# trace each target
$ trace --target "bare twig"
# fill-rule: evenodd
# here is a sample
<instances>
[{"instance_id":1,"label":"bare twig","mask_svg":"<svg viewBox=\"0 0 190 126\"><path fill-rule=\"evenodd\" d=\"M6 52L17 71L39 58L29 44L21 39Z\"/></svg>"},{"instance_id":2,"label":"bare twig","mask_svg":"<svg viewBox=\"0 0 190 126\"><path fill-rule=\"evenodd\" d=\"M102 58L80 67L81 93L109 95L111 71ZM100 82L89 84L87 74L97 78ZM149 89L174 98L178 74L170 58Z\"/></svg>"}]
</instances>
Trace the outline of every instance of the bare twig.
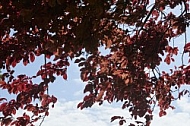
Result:
<instances>
[{"instance_id":1,"label":"bare twig","mask_svg":"<svg viewBox=\"0 0 190 126\"><path fill-rule=\"evenodd\" d=\"M40 126L42 126L42 122L43 123L45 119L45 114L42 118L42 120L39 125Z\"/></svg>"},{"instance_id":2,"label":"bare twig","mask_svg":"<svg viewBox=\"0 0 190 126\"><path fill-rule=\"evenodd\" d=\"M156 6L155 7L155 3L153 6L146 17L139 31L140 34L140 30L141 31L148 20L150 16L154 10Z\"/></svg>"},{"instance_id":3,"label":"bare twig","mask_svg":"<svg viewBox=\"0 0 190 126\"><path fill-rule=\"evenodd\" d=\"M184 58L185 50L183 50L182 57L181 56L182 63L182 67L184 64ZM185 30L185 36L184 34L185 40L184 44L186 45L187 41L187 34Z\"/></svg>"},{"instance_id":4,"label":"bare twig","mask_svg":"<svg viewBox=\"0 0 190 126\"><path fill-rule=\"evenodd\" d=\"M46 52L44 55L44 61L45 67L44 65L45 73L45 77L47 80L47 70L46 65L47 65ZM42 118L42 120L39 125L40 126L41 126L45 119L46 115L45 114ZM47 95L49 95L48 83L45 83L47 87L46 92L47 90ZM48 111L49 107L49 106L48 104L48 109L45 111Z\"/></svg>"}]
</instances>

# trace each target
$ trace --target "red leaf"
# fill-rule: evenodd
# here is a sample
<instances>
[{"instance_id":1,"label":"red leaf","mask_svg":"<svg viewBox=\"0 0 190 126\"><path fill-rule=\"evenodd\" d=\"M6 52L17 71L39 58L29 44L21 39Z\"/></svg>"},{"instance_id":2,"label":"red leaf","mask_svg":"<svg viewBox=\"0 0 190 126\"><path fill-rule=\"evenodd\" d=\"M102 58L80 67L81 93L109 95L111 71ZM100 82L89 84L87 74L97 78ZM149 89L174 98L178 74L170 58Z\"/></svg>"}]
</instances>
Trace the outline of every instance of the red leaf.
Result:
<instances>
[{"instance_id":1,"label":"red leaf","mask_svg":"<svg viewBox=\"0 0 190 126\"><path fill-rule=\"evenodd\" d=\"M50 59L51 57L51 55L47 54L46 53L46 58Z\"/></svg>"},{"instance_id":2,"label":"red leaf","mask_svg":"<svg viewBox=\"0 0 190 126\"><path fill-rule=\"evenodd\" d=\"M85 81L83 82L88 81L87 73L85 72L81 72L81 77L82 81Z\"/></svg>"},{"instance_id":3,"label":"red leaf","mask_svg":"<svg viewBox=\"0 0 190 126\"><path fill-rule=\"evenodd\" d=\"M54 108L54 104L52 104L52 108Z\"/></svg>"},{"instance_id":4,"label":"red leaf","mask_svg":"<svg viewBox=\"0 0 190 126\"><path fill-rule=\"evenodd\" d=\"M179 50L178 51L178 47L174 47L173 50L173 54L176 55L177 55Z\"/></svg>"},{"instance_id":5,"label":"red leaf","mask_svg":"<svg viewBox=\"0 0 190 126\"><path fill-rule=\"evenodd\" d=\"M35 58L34 54L32 53L30 53L30 61L33 62L34 62Z\"/></svg>"},{"instance_id":6,"label":"red leaf","mask_svg":"<svg viewBox=\"0 0 190 126\"><path fill-rule=\"evenodd\" d=\"M13 120L12 117L8 117L10 118L6 118L2 120L2 125L8 126L11 122Z\"/></svg>"},{"instance_id":7,"label":"red leaf","mask_svg":"<svg viewBox=\"0 0 190 126\"><path fill-rule=\"evenodd\" d=\"M126 121L126 120L123 119L119 121L119 124L122 125L127 122Z\"/></svg>"},{"instance_id":8,"label":"red leaf","mask_svg":"<svg viewBox=\"0 0 190 126\"><path fill-rule=\"evenodd\" d=\"M6 85L6 82L5 81L1 81L0 79L0 85Z\"/></svg>"},{"instance_id":9,"label":"red leaf","mask_svg":"<svg viewBox=\"0 0 190 126\"><path fill-rule=\"evenodd\" d=\"M13 113L15 116L16 112L16 109L13 109L12 111L12 115Z\"/></svg>"},{"instance_id":10,"label":"red leaf","mask_svg":"<svg viewBox=\"0 0 190 126\"><path fill-rule=\"evenodd\" d=\"M85 86L84 93L85 93L89 91L91 94L93 91L93 85L92 84L88 84Z\"/></svg>"},{"instance_id":11,"label":"red leaf","mask_svg":"<svg viewBox=\"0 0 190 126\"><path fill-rule=\"evenodd\" d=\"M76 59L74 63L79 63L80 61L80 59Z\"/></svg>"},{"instance_id":12,"label":"red leaf","mask_svg":"<svg viewBox=\"0 0 190 126\"><path fill-rule=\"evenodd\" d=\"M42 74L41 77L43 79L47 78L46 77L46 74Z\"/></svg>"},{"instance_id":13,"label":"red leaf","mask_svg":"<svg viewBox=\"0 0 190 126\"><path fill-rule=\"evenodd\" d=\"M35 110L35 106L31 105L33 104L29 104L25 106L24 109L26 109L28 111L34 111Z\"/></svg>"},{"instance_id":14,"label":"red leaf","mask_svg":"<svg viewBox=\"0 0 190 126\"><path fill-rule=\"evenodd\" d=\"M0 98L0 102L4 100L7 101L7 99L5 98Z\"/></svg>"},{"instance_id":15,"label":"red leaf","mask_svg":"<svg viewBox=\"0 0 190 126\"><path fill-rule=\"evenodd\" d=\"M77 106L77 108L81 108L82 109L83 102L80 102Z\"/></svg>"},{"instance_id":16,"label":"red leaf","mask_svg":"<svg viewBox=\"0 0 190 126\"><path fill-rule=\"evenodd\" d=\"M25 112L23 115L23 116L26 120L30 121L30 119L29 114L28 116Z\"/></svg>"},{"instance_id":17,"label":"red leaf","mask_svg":"<svg viewBox=\"0 0 190 126\"><path fill-rule=\"evenodd\" d=\"M97 101L101 100L104 94L105 90L101 90L96 98L96 102Z\"/></svg>"},{"instance_id":18,"label":"red leaf","mask_svg":"<svg viewBox=\"0 0 190 126\"><path fill-rule=\"evenodd\" d=\"M171 58L171 61L174 62L175 61L174 58Z\"/></svg>"},{"instance_id":19,"label":"red leaf","mask_svg":"<svg viewBox=\"0 0 190 126\"><path fill-rule=\"evenodd\" d=\"M56 103L57 102L57 98L52 95L52 99L51 97L53 103Z\"/></svg>"},{"instance_id":20,"label":"red leaf","mask_svg":"<svg viewBox=\"0 0 190 126\"><path fill-rule=\"evenodd\" d=\"M153 119L153 115L147 115L149 114L145 115L145 117L143 117L147 120L145 121L148 122Z\"/></svg>"},{"instance_id":21,"label":"red leaf","mask_svg":"<svg viewBox=\"0 0 190 126\"><path fill-rule=\"evenodd\" d=\"M166 113L166 112L162 110L159 112L159 116L161 117L167 114Z\"/></svg>"},{"instance_id":22,"label":"red leaf","mask_svg":"<svg viewBox=\"0 0 190 126\"><path fill-rule=\"evenodd\" d=\"M45 113L45 116L48 116L49 114L49 112L47 110Z\"/></svg>"},{"instance_id":23,"label":"red leaf","mask_svg":"<svg viewBox=\"0 0 190 126\"><path fill-rule=\"evenodd\" d=\"M131 122L129 126L136 126L133 124Z\"/></svg>"},{"instance_id":24,"label":"red leaf","mask_svg":"<svg viewBox=\"0 0 190 126\"><path fill-rule=\"evenodd\" d=\"M142 123L143 125L143 122L139 121L134 121L138 124Z\"/></svg>"},{"instance_id":25,"label":"red leaf","mask_svg":"<svg viewBox=\"0 0 190 126\"><path fill-rule=\"evenodd\" d=\"M162 6L158 9L161 11L163 11L165 8L165 6Z\"/></svg>"},{"instance_id":26,"label":"red leaf","mask_svg":"<svg viewBox=\"0 0 190 126\"><path fill-rule=\"evenodd\" d=\"M165 62L169 65L171 62L170 55L168 54L164 60L164 62Z\"/></svg>"},{"instance_id":27,"label":"red leaf","mask_svg":"<svg viewBox=\"0 0 190 126\"><path fill-rule=\"evenodd\" d=\"M173 106L168 106L172 109L175 109L175 107Z\"/></svg>"},{"instance_id":28,"label":"red leaf","mask_svg":"<svg viewBox=\"0 0 190 126\"><path fill-rule=\"evenodd\" d=\"M15 60L11 63L12 67L15 67L17 63Z\"/></svg>"},{"instance_id":29,"label":"red leaf","mask_svg":"<svg viewBox=\"0 0 190 126\"><path fill-rule=\"evenodd\" d=\"M30 62L27 60L23 60L24 67L25 66Z\"/></svg>"},{"instance_id":30,"label":"red leaf","mask_svg":"<svg viewBox=\"0 0 190 126\"><path fill-rule=\"evenodd\" d=\"M153 10L152 15L153 17L158 18L159 14L160 13L156 10Z\"/></svg>"},{"instance_id":31,"label":"red leaf","mask_svg":"<svg viewBox=\"0 0 190 126\"><path fill-rule=\"evenodd\" d=\"M41 103L42 107L48 106L46 105L48 104L46 100L43 99Z\"/></svg>"},{"instance_id":32,"label":"red leaf","mask_svg":"<svg viewBox=\"0 0 190 126\"><path fill-rule=\"evenodd\" d=\"M7 104L8 103L2 103L0 106L0 111L3 111Z\"/></svg>"},{"instance_id":33,"label":"red leaf","mask_svg":"<svg viewBox=\"0 0 190 126\"><path fill-rule=\"evenodd\" d=\"M115 121L117 119L122 119L122 117L120 116L115 116L111 117L111 122Z\"/></svg>"},{"instance_id":34,"label":"red leaf","mask_svg":"<svg viewBox=\"0 0 190 126\"><path fill-rule=\"evenodd\" d=\"M67 74L65 72L63 75L63 79L67 80Z\"/></svg>"},{"instance_id":35,"label":"red leaf","mask_svg":"<svg viewBox=\"0 0 190 126\"><path fill-rule=\"evenodd\" d=\"M188 43L184 46L184 51L186 52L190 52L190 42Z\"/></svg>"}]
</instances>

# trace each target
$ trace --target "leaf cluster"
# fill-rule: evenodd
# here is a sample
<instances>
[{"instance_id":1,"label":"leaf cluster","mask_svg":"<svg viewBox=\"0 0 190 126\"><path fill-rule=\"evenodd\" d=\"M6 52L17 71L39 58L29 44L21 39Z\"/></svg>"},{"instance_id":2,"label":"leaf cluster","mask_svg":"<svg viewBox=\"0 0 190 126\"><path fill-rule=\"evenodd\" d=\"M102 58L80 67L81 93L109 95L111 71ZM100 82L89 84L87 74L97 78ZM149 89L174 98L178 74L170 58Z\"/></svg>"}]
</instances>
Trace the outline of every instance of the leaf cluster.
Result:
<instances>
[{"instance_id":1,"label":"leaf cluster","mask_svg":"<svg viewBox=\"0 0 190 126\"><path fill-rule=\"evenodd\" d=\"M189 7L188 0L177 0L163 1L155 0L154 4L147 0L132 0L130 1L122 0L29 0L0 0L0 68L4 71L0 83L0 88L8 91L8 93L16 95L16 99L8 100L5 98L0 98L0 108L2 125L14 125L18 126L31 124L41 118L41 112L48 116L49 114L48 110L51 103L53 108L57 100L55 97L48 94L48 88L49 84L54 82L57 76L62 76L64 80L67 80L67 67L69 67L69 59L75 60L80 68L81 76L81 80L87 84L84 90L85 96L82 102L79 103L77 107L82 109L92 106L95 102L99 102L100 106L105 101L111 103L115 101L123 103L122 109L128 109L131 114L131 118L137 119L139 117L145 117L145 122L136 121L136 124L149 126L152 119L152 113L156 104L160 107L160 116L166 115L167 108L174 108L171 103L185 94L189 94L188 90L179 91L180 85L189 84L190 80L190 66L183 64L175 69L171 69L171 74L165 71L161 72L158 68L162 61L169 65L176 60L172 57L179 54L179 49L169 44L170 40L184 34L189 26L190 20ZM44 62L34 76L20 75L14 76L14 68L21 63L25 66L36 61L36 57L44 57ZM15 121L12 117L16 114L18 109L24 109L33 113L32 117L24 113L22 117L18 117ZM172 12L166 12L167 9L175 9L176 6L181 7L181 13L178 15ZM126 122L125 118L119 116L115 116L110 120L120 119L119 123L122 125ZM111 52L103 56L99 48L103 46ZM190 44L185 42L184 49L184 53L190 53ZM33 83L34 78L41 78L41 82L37 83ZM174 97L174 92L178 92L178 97ZM47 58L52 59L52 62L47 62ZM31 101L37 101L36 105ZM86 58L83 54L87 54ZM132 126L135 124L128 124Z\"/></svg>"}]
</instances>

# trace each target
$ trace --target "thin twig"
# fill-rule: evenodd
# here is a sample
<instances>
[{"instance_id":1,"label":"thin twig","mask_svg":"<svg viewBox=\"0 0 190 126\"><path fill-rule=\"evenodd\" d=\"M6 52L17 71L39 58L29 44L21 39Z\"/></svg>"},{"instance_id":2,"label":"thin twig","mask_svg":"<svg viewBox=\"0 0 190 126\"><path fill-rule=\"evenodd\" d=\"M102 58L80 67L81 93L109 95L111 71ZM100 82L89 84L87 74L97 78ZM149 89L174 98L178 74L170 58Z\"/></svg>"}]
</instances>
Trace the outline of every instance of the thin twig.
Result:
<instances>
[{"instance_id":1,"label":"thin twig","mask_svg":"<svg viewBox=\"0 0 190 126\"><path fill-rule=\"evenodd\" d=\"M45 67L44 65L45 73L45 77L47 80L47 70L46 65L47 65L46 52L44 55L44 61ZM45 119L46 115L45 114L42 118L42 120L39 125L40 126L41 126ZM48 84L49 83L45 83L47 87L46 92L47 90L47 95L49 95ZM48 104L48 108L49 110L49 106ZM47 111L47 110L46 109L46 111Z\"/></svg>"},{"instance_id":2,"label":"thin twig","mask_svg":"<svg viewBox=\"0 0 190 126\"><path fill-rule=\"evenodd\" d=\"M45 119L45 114L42 118L42 120L39 125L40 126L42 126L42 122L43 123Z\"/></svg>"},{"instance_id":3,"label":"thin twig","mask_svg":"<svg viewBox=\"0 0 190 126\"><path fill-rule=\"evenodd\" d=\"M141 31L148 20L150 16L154 10L156 6L155 7L155 3L153 6L146 17L139 31L140 34L140 30Z\"/></svg>"},{"instance_id":4,"label":"thin twig","mask_svg":"<svg viewBox=\"0 0 190 126\"><path fill-rule=\"evenodd\" d=\"M45 68L45 76L47 80L47 70L46 65L47 63L46 54L44 54L44 58ZM47 96L49 93L48 84L46 84L47 88L46 90L47 92Z\"/></svg>"},{"instance_id":5,"label":"thin twig","mask_svg":"<svg viewBox=\"0 0 190 126\"><path fill-rule=\"evenodd\" d=\"M181 56L182 63L182 67L184 64L184 58L185 50L183 50L182 57ZM187 42L187 34L185 30L185 37L184 35L185 39L185 46Z\"/></svg>"}]
</instances>

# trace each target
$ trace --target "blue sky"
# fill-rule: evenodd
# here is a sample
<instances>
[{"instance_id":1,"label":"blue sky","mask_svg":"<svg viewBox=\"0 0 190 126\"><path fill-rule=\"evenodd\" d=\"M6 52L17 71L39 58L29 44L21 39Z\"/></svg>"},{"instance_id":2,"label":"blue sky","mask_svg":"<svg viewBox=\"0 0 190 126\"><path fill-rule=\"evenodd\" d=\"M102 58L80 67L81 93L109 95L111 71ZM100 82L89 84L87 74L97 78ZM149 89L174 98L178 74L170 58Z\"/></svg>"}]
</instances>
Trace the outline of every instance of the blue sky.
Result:
<instances>
[{"instance_id":1,"label":"blue sky","mask_svg":"<svg viewBox=\"0 0 190 126\"><path fill-rule=\"evenodd\" d=\"M78 66L72 62L68 68L68 80L66 81L61 78L63 77L58 77L54 83L50 84L49 93L51 95L55 95L58 99L58 101L53 109L50 109L50 116L46 117L44 122L42 126L70 126L74 125L83 126L98 126L96 125L103 126L118 126L118 121L110 123L110 118L115 115L120 115L126 117L130 117L128 111L129 110L121 110L121 103L117 103L109 104L105 102L102 106L96 104L90 108L82 110L77 109L77 104L82 100L84 95L83 90L86 83L83 83L80 79L80 74ZM154 119L151 126L169 125L174 126L187 126L187 124L190 124L190 100L187 96L173 103L177 109L173 110L169 109L166 116L160 118L158 115L159 109L158 107L155 108L154 115ZM15 67L15 74L21 74L34 75L40 68L43 63L42 57L37 57L35 62L24 67L22 63ZM176 61L169 66L163 63L159 68L162 70L168 70L175 65L179 66L181 63L181 57L175 57ZM181 55L184 44L184 36L175 39L175 46L180 47L180 52ZM5 91L0 91L0 97L6 97L11 98ZM107 53L104 48L100 48L103 54ZM187 54L184 58L184 61L188 61ZM17 115L22 115L22 111L18 111ZM187 42L190 42L190 38L188 35ZM190 34L190 29L188 29L187 33ZM35 125L39 124L40 120L39 122ZM126 120L129 121L131 120Z\"/></svg>"},{"instance_id":2,"label":"blue sky","mask_svg":"<svg viewBox=\"0 0 190 126\"><path fill-rule=\"evenodd\" d=\"M115 115L120 115L126 117L130 117L128 111L126 110L122 110L120 107L120 103L118 104L111 104L111 105L105 102L106 103L101 106L100 106L96 104L91 108L86 109L82 110L76 108L77 104L82 100L83 96L83 91L85 84L79 78L79 69L77 65L72 63L71 64L71 65L68 69L68 80L66 81L62 80L62 78L58 78L55 83L50 86L50 95L53 94L57 97L58 97L58 101L53 109L50 109L50 115L47 117L45 119L42 126L70 126L74 125L83 126L98 126L96 125L103 126L118 126L118 122L117 121L112 123L110 123L110 118ZM158 115L159 110L156 106L154 114L154 119L152 123L152 126L168 125L177 126L187 126L187 124L190 124L190 101L188 97L184 97L179 101L175 102L176 107L175 111L170 109L167 112L169 113L165 116L160 118ZM38 61L37 65L30 65L26 68L22 67L22 65L17 67L18 72L22 73L29 72L31 75L31 72L35 72L35 67L37 71L37 67L41 63L39 62ZM20 111L16 114L18 115L22 113L22 111ZM39 122L35 124L38 126ZM131 121L130 119L126 121ZM123 126L127 126L127 123L126 125Z\"/></svg>"},{"instance_id":3,"label":"blue sky","mask_svg":"<svg viewBox=\"0 0 190 126\"><path fill-rule=\"evenodd\" d=\"M84 83L80 80L80 76L79 67L71 61L68 70L68 80L66 81L61 78L63 77L58 77L54 83L50 84L49 93L51 95L55 95L58 99L58 101L53 109L50 109L50 116L46 117L44 122L42 126L64 126L62 125L68 126L72 125L87 126L91 125L92 126L119 126L117 121L110 123L110 118L115 115L120 115L126 117L130 117L128 111L129 110L121 110L121 103L117 103L109 104L105 102L102 106L96 104L90 108L82 110L77 109L77 104L82 100L84 95L83 90L86 83ZM167 115L163 117L158 117L159 108L156 106L154 114L154 119L151 126L169 125L176 126L187 126L187 124L190 124L190 101L188 97L184 97L179 102L179 100L173 103L177 109L173 110L169 109ZM29 64L25 67L22 63L15 67L15 74L26 74L30 76L35 75L35 74L43 63L43 57L37 57L34 63ZM176 62L169 66L164 63L159 67L162 70L168 70L175 65L181 65L181 57L176 57ZM182 52L184 41L184 37L182 36L175 39L175 46L181 47L179 53L183 53ZM1 91L1 96L10 97L5 91ZM109 52L101 48L102 53L105 54ZM18 111L17 115L21 114L24 111ZM184 60L187 64L187 54ZM39 122L35 125L39 125L40 120ZM190 39L188 36L188 43ZM127 121L131 121L129 118ZM189 30L188 28L188 33L190 33ZM36 80L36 82L38 81L40 80Z\"/></svg>"},{"instance_id":4,"label":"blue sky","mask_svg":"<svg viewBox=\"0 0 190 126\"><path fill-rule=\"evenodd\" d=\"M91 108L85 109L83 110L77 109L77 104L82 100L84 95L83 91L85 84L80 80L80 76L79 67L75 63L71 62L68 68L68 80L66 81L61 78L63 77L58 77L54 83L50 84L49 93L51 95L55 95L58 99L58 101L53 109L50 109L50 115L47 117L45 119L42 126L64 126L62 125L68 126L72 125L87 126L98 126L96 125L103 126L119 126L117 121L110 123L110 118L115 115L120 115L126 117L130 117L128 110L121 110L121 103L117 103L109 104L105 102L102 106L96 104ZM187 124L190 124L190 101L188 97L185 97L178 101L175 102L176 109L174 110L169 109L167 115L161 118L158 116L159 108L156 106L154 114L154 119L151 126L169 125L176 126L187 126ZM27 73L28 75L32 75L36 73L40 66L43 62L41 57L38 57L35 62L25 67L21 64L15 67L16 71L15 74L22 74ZM163 64L160 69L167 70L171 67ZM178 58L177 64L181 64L179 57L176 57L176 61ZM21 114L24 111L18 111L17 115ZM182 47L181 43L177 45ZM107 53L103 48L101 50ZM35 124L39 125L40 121ZM182 38L178 40L182 41ZM131 121L129 118L127 121Z\"/></svg>"}]
</instances>

